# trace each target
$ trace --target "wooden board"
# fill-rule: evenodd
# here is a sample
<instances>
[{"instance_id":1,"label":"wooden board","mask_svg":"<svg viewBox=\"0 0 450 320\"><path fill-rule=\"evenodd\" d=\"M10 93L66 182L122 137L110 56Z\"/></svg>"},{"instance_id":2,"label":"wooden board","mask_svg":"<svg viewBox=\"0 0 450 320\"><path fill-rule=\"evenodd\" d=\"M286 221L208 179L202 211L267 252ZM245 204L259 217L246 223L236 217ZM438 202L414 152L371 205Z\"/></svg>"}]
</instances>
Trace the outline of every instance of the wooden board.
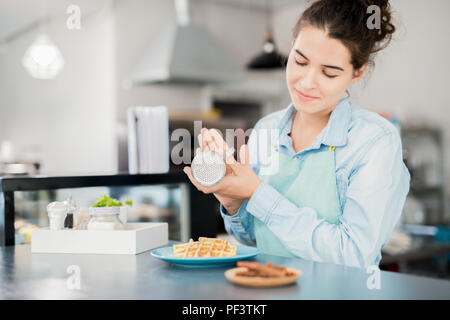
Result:
<instances>
[{"instance_id":1,"label":"wooden board","mask_svg":"<svg viewBox=\"0 0 450 320\"><path fill-rule=\"evenodd\" d=\"M238 267L236 268L230 269L225 272L225 277L231 282L238 285L253 287L268 287L283 286L291 284L297 281L302 274L302 270L287 268L288 271L295 273L291 276L285 277L259 277L239 276L235 274L248 269L244 267Z\"/></svg>"}]
</instances>

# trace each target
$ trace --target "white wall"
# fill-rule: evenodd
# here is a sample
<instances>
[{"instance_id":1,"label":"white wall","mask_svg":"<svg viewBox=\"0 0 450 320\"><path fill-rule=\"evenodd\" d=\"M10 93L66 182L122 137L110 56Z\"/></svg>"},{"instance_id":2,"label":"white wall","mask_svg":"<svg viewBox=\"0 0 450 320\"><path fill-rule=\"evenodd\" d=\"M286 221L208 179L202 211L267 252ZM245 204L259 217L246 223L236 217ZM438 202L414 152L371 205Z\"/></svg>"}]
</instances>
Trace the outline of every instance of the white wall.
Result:
<instances>
[{"instance_id":1,"label":"white wall","mask_svg":"<svg viewBox=\"0 0 450 320\"><path fill-rule=\"evenodd\" d=\"M38 30L30 30L9 43L6 51L0 55L0 141L11 140L19 151L26 151L32 147L40 152L44 172L82 173L111 171L116 169L116 145L114 132L115 112L115 89L114 18L108 12L98 13L91 17L82 17L81 30L71 31L66 28L66 18L64 11L60 19L53 19L47 27L47 31L50 37L58 46L65 60L65 68L55 80L39 80L31 78L22 67L21 60L26 50L38 34Z\"/></svg>"}]
</instances>

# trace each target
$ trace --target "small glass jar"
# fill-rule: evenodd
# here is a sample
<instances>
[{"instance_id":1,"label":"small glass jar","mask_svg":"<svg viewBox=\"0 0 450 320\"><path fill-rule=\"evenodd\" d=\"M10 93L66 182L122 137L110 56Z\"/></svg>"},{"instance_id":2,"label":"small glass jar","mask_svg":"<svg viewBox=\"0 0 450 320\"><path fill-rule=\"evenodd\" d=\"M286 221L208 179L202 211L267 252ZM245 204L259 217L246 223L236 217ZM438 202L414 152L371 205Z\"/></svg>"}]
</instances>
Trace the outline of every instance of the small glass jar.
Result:
<instances>
[{"instance_id":1,"label":"small glass jar","mask_svg":"<svg viewBox=\"0 0 450 320\"><path fill-rule=\"evenodd\" d=\"M67 206L67 213L66 217L64 221L64 228L71 229L75 228L74 227L74 216L76 212L78 209L78 207L75 202L72 198L72 196L70 196L68 200L65 201L65 202Z\"/></svg>"},{"instance_id":2,"label":"small glass jar","mask_svg":"<svg viewBox=\"0 0 450 320\"><path fill-rule=\"evenodd\" d=\"M49 229L52 230L59 230L64 229L64 221L66 217L67 211L67 204L64 202L54 201L56 202L51 202L47 207L47 211L49 219Z\"/></svg>"},{"instance_id":3,"label":"small glass jar","mask_svg":"<svg viewBox=\"0 0 450 320\"><path fill-rule=\"evenodd\" d=\"M76 220L76 224L75 228L78 230L87 230L87 226L90 219L89 208L87 207L81 207L78 211L77 209Z\"/></svg>"},{"instance_id":4,"label":"small glass jar","mask_svg":"<svg viewBox=\"0 0 450 320\"><path fill-rule=\"evenodd\" d=\"M120 207L89 207L90 218L86 228L89 230L124 230L125 226L119 218L120 211Z\"/></svg>"}]
</instances>

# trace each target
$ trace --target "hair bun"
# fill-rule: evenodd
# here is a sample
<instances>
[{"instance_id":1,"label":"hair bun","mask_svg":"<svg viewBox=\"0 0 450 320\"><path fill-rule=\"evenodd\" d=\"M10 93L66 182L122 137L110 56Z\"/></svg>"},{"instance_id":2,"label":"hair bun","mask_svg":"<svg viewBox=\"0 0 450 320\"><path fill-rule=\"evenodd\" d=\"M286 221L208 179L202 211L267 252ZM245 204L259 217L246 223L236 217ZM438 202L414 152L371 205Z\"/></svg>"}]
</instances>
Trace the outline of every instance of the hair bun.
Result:
<instances>
[{"instance_id":1,"label":"hair bun","mask_svg":"<svg viewBox=\"0 0 450 320\"><path fill-rule=\"evenodd\" d=\"M363 6L368 7L372 5L376 5L380 7L381 8L385 8L389 6L389 0L356 0L356 2L358 2L363 5Z\"/></svg>"},{"instance_id":2,"label":"hair bun","mask_svg":"<svg viewBox=\"0 0 450 320\"><path fill-rule=\"evenodd\" d=\"M355 0L363 7L367 14L371 13L366 10L371 6L377 6L380 10L380 29L370 30L371 37L378 43L383 43L375 47L374 52L379 51L383 49L388 45L392 38L392 34L397 30L392 22L392 15L389 0ZM367 17L370 18L369 14Z\"/></svg>"}]
</instances>

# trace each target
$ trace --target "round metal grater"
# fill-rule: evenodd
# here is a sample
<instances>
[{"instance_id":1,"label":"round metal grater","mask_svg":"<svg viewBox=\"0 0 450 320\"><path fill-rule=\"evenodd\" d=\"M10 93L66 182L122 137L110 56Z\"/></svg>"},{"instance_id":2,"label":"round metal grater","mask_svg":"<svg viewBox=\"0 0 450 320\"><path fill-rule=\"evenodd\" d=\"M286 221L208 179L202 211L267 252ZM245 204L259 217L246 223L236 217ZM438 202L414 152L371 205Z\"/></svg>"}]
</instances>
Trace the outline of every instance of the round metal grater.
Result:
<instances>
[{"instance_id":1,"label":"round metal grater","mask_svg":"<svg viewBox=\"0 0 450 320\"><path fill-rule=\"evenodd\" d=\"M194 158L191 165L191 171L193 176L201 185L206 186L211 186L216 184L225 176L226 170L226 165L224 159L230 155L234 153L234 149L230 148L225 155L210 151L199 152Z\"/></svg>"}]
</instances>

